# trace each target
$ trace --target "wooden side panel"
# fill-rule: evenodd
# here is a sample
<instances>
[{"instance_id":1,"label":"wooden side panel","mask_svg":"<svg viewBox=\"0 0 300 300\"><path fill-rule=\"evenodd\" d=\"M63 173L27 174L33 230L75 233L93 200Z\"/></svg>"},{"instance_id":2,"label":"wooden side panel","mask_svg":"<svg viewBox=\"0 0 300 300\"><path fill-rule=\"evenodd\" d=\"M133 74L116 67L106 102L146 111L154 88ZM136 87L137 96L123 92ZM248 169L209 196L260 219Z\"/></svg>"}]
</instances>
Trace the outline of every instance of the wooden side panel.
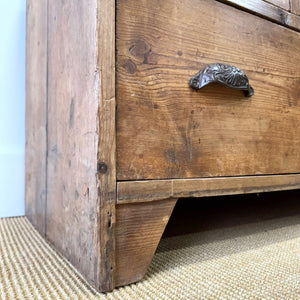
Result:
<instances>
[{"instance_id":1,"label":"wooden side panel","mask_svg":"<svg viewBox=\"0 0 300 300\"><path fill-rule=\"evenodd\" d=\"M141 202L148 202L155 201L171 197L177 198L188 197L201 197L250 193L265 192L296 189L300 189L300 177L299 173L294 175L283 175L261 176L237 177L222 177L214 178L192 179L159 180L143 181L118 182L118 204L123 204Z\"/></svg>"},{"instance_id":2,"label":"wooden side panel","mask_svg":"<svg viewBox=\"0 0 300 300\"><path fill-rule=\"evenodd\" d=\"M117 148L118 180L212 177L296 173L300 172L300 78L300 70L296 66L300 65L300 34L296 32L219 2L206 0L166 1L144 1L124 0L118 2L117 17ZM189 86L189 79L208 63L219 62L236 66L245 71L256 93L250 98L245 98L242 92L231 90L217 84L212 84L199 91L192 90Z\"/></svg>"},{"instance_id":3,"label":"wooden side panel","mask_svg":"<svg viewBox=\"0 0 300 300\"><path fill-rule=\"evenodd\" d=\"M45 218L46 196L46 162L47 140L46 128L47 118L47 1L43 1L27 0L26 45L26 143L25 147L26 155L25 161L26 167L26 184L25 199L26 215L32 223L43 236L45 233Z\"/></svg>"},{"instance_id":4,"label":"wooden side panel","mask_svg":"<svg viewBox=\"0 0 300 300\"><path fill-rule=\"evenodd\" d=\"M49 1L48 12L48 146L47 237L55 246L84 276L93 286L97 287L99 254L97 252L99 233L97 211L97 199L98 195L97 178L98 119L99 75L97 64L97 0L75 1L70 0L60 1Z\"/></svg>"},{"instance_id":5,"label":"wooden side panel","mask_svg":"<svg viewBox=\"0 0 300 300\"><path fill-rule=\"evenodd\" d=\"M178 199L168 199L151 203L140 203L117 205L116 216L116 269L117 267L115 280L116 286L119 286L135 282L143 278L151 261L167 223L170 217L177 200Z\"/></svg>"}]
</instances>

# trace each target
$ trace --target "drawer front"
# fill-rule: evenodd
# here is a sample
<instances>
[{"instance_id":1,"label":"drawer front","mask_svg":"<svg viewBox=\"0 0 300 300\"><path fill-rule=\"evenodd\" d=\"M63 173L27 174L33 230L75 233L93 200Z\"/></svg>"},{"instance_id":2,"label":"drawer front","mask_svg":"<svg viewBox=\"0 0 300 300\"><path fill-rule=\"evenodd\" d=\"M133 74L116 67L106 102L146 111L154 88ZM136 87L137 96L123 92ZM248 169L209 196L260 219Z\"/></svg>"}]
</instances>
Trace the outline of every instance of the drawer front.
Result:
<instances>
[{"instance_id":1,"label":"drawer front","mask_svg":"<svg viewBox=\"0 0 300 300\"><path fill-rule=\"evenodd\" d=\"M213 0L154 0L150 1L120 0L117 5L117 180L205 177L296 173L300 172L300 38L299 33ZM210 84L199 91L192 90L189 86L189 79L207 64L215 62L233 65L241 69L246 73L255 92L252 97L246 98L241 91L229 89L219 84Z\"/></svg>"}]
</instances>

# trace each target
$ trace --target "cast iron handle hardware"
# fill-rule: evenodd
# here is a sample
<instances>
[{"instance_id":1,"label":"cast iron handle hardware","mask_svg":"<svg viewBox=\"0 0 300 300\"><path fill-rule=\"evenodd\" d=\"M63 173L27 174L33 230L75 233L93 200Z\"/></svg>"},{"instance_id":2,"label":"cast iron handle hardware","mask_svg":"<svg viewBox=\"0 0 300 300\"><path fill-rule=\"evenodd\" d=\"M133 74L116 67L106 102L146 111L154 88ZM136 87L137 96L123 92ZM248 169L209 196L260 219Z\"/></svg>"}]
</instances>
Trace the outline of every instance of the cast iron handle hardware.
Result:
<instances>
[{"instance_id":1,"label":"cast iron handle hardware","mask_svg":"<svg viewBox=\"0 0 300 300\"><path fill-rule=\"evenodd\" d=\"M217 82L222 84L229 88L241 90L243 91L246 97L250 97L254 94L254 90L250 85L247 77L243 71L238 68L234 66L218 63L214 63L205 66L201 71L190 79L190 87L194 89L198 90L212 82Z\"/></svg>"}]
</instances>

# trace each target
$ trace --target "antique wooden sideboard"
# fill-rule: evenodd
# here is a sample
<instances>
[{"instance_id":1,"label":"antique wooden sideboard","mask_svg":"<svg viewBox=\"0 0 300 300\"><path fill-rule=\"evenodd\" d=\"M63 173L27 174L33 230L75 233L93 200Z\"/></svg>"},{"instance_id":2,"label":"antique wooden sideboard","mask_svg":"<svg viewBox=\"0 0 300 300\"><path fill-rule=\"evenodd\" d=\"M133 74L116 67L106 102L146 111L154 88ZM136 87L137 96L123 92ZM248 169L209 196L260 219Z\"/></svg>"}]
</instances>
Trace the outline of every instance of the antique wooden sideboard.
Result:
<instances>
[{"instance_id":1,"label":"antique wooden sideboard","mask_svg":"<svg viewBox=\"0 0 300 300\"><path fill-rule=\"evenodd\" d=\"M300 188L300 7L298 0L249 1L172 0L97 0L77 1L65 0L41 1L27 0L26 95L26 215L39 232L67 258L97 290L105 291L140 280L145 273L178 198L274 191Z\"/></svg>"}]
</instances>

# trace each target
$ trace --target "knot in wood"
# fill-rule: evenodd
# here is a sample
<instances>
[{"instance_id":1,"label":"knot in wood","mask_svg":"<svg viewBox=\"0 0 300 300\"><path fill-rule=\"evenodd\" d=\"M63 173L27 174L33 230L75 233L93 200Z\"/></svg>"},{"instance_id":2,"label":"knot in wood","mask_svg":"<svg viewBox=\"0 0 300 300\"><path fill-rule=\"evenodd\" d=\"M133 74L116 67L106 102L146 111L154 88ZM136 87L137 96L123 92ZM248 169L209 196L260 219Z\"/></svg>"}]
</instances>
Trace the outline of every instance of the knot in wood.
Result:
<instances>
[{"instance_id":1,"label":"knot in wood","mask_svg":"<svg viewBox=\"0 0 300 300\"><path fill-rule=\"evenodd\" d=\"M106 173L108 168L106 164L107 163L101 162L100 161L97 165L97 170L100 174L104 174Z\"/></svg>"}]
</instances>

